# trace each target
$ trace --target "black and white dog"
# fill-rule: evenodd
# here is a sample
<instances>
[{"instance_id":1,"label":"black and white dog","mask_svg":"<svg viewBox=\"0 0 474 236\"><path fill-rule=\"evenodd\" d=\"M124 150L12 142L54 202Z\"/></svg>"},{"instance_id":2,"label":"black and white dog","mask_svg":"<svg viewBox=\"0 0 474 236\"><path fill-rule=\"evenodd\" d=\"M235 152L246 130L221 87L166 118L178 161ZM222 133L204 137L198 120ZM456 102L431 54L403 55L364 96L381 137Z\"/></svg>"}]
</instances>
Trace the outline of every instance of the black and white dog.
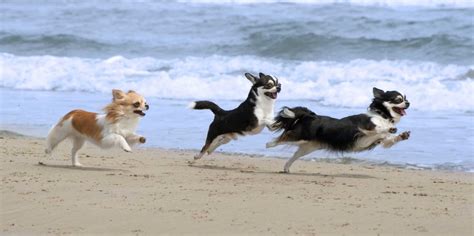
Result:
<instances>
[{"instance_id":1,"label":"black and white dog","mask_svg":"<svg viewBox=\"0 0 474 236\"><path fill-rule=\"evenodd\" d=\"M237 108L228 111L224 110L214 103L210 101L197 101L190 104L190 109L210 109L215 115L213 122L210 124L205 144L202 148L199 154L194 157L195 160L200 159L206 152L210 154L221 145L228 143L233 139L236 140L238 135L247 135L260 133L266 125L269 129L274 122L274 105L277 94L281 90L281 86L277 80L270 76L260 73L258 78L249 73L245 73L246 78L253 84L246 100L240 104Z\"/></svg>"},{"instance_id":2,"label":"black and white dog","mask_svg":"<svg viewBox=\"0 0 474 236\"><path fill-rule=\"evenodd\" d=\"M374 98L368 109L367 114L362 114L350 116L340 119L324 116L317 115L305 107L283 108L276 117L272 128L278 130L283 130L282 134L272 142L267 143L267 149L282 144L297 145L298 149L284 167L284 172L288 173L289 169L293 162L299 158L316 150L321 149L338 152L358 152L372 149L381 143L386 149L392 146L397 142L408 139L410 135L409 131L396 135L392 135L397 132L395 126L400 120L402 116L406 115L405 109L409 108L409 103L405 96L396 91L385 91L373 87L373 92Z\"/></svg>"}]
</instances>

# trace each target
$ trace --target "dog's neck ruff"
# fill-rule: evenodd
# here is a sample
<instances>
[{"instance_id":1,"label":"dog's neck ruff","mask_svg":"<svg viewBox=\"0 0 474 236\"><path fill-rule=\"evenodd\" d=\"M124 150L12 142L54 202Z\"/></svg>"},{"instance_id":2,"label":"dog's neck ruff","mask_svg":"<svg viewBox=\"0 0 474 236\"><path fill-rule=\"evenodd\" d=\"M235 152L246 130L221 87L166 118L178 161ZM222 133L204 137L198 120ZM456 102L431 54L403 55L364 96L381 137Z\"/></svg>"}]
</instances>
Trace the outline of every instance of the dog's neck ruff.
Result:
<instances>
[{"instance_id":1,"label":"dog's neck ruff","mask_svg":"<svg viewBox=\"0 0 474 236\"><path fill-rule=\"evenodd\" d=\"M381 109L373 108L369 108L369 113L372 113L381 117L388 120L392 123L395 123L395 120L389 115L387 115L387 113L380 110Z\"/></svg>"},{"instance_id":2,"label":"dog's neck ruff","mask_svg":"<svg viewBox=\"0 0 474 236\"><path fill-rule=\"evenodd\" d=\"M378 103L374 100L371 104L368 109L369 111L370 112L378 115L385 119L389 120L391 123L395 123L395 120L390 113L390 111L388 111L387 107L379 103Z\"/></svg>"}]
</instances>

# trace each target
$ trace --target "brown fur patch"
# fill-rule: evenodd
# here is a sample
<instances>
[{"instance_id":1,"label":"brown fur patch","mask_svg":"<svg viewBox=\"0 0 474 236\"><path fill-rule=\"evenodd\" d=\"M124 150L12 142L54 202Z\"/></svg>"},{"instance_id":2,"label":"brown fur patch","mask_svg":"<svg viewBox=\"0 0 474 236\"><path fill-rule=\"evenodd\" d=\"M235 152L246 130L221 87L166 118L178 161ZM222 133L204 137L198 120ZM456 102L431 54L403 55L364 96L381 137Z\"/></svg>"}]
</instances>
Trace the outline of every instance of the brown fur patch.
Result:
<instances>
[{"instance_id":1,"label":"brown fur patch","mask_svg":"<svg viewBox=\"0 0 474 236\"><path fill-rule=\"evenodd\" d=\"M62 127L64 122L65 121L69 119L73 115L76 110L74 110L70 112L65 115L60 121L57 125L58 126Z\"/></svg>"},{"instance_id":2,"label":"brown fur patch","mask_svg":"<svg viewBox=\"0 0 474 236\"><path fill-rule=\"evenodd\" d=\"M102 136L101 132L102 130L97 123L97 113L89 112L81 110L73 110L64 116L64 117L60 123L62 124L67 119L71 118L71 123L74 129L80 133L89 137L97 141L101 140Z\"/></svg>"}]
</instances>

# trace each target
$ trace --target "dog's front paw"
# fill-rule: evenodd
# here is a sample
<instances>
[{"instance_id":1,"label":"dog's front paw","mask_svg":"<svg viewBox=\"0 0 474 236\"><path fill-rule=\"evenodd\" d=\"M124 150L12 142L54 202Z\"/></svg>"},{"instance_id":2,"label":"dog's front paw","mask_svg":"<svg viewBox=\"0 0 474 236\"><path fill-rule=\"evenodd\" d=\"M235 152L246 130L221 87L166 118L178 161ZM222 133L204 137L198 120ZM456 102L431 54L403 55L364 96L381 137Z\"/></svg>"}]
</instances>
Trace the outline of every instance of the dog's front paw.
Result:
<instances>
[{"instance_id":1,"label":"dog's front paw","mask_svg":"<svg viewBox=\"0 0 474 236\"><path fill-rule=\"evenodd\" d=\"M271 148L277 146L277 143L273 141L271 142L266 143L266 148Z\"/></svg>"},{"instance_id":2,"label":"dog's front paw","mask_svg":"<svg viewBox=\"0 0 474 236\"><path fill-rule=\"evenodd\" d=\"M406 131L402 133L398 136L402 139L400 140L405 140L409 139L410 135L410 131Z\"/></svg>"},{"instance_id":3,"label":"dog's front paw","mask_svg":"<svg viewBox=\"0 0 474 236\"><path fill-rule=\"evenodd\" d=\"M127 152L131 153L132 152L131 148L123 148L124 151Z\"/></svg>"},{"instance_id":4,"label":"dog's front paw","mask_svg":"<svg viewBox=\"0 0 474 236\"><path fill-rule=\"evenodd\" d=\"M397 132L397 128L393 127L392 129L391 127L388 131L388 132L393 134Z\"/></svg>"},{"instance_id":5,"label":"dog's front paw","mask_svg":"<svg viewBox=\"0 0 474 236\"><path fill-rule=\"evenodd\" d=\"M267 126L270 131L274 131L278 130L279 126L275 123L271 124Z\"/></svg>"},{"instance_id":6,"label":"dog's front paw","mask_svg":"<svg viewBox=\"0 0 474 236\"><path fill-rule=\"evenodd\" d=\"M146 142L146 138L144 137L140 137L139 140L140 143L145 143Z\"/></svg>"}]
</instances>

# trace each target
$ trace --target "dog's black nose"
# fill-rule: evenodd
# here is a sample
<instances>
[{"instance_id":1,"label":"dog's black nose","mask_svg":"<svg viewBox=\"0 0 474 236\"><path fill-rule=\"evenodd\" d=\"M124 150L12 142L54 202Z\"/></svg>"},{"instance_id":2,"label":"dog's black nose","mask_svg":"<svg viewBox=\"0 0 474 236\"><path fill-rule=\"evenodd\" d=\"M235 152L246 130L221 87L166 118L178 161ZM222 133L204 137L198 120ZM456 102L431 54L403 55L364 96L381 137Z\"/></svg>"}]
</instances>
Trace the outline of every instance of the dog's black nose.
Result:
<instances>
[{"instance_id":1,"label":"dog's black nose","mask_svg":"<svg viewBox=\"0 0 474 236\"><path fill-rule=\"evenodd\" d=\"M277 84L277 92L279 93L281 90L281 84Z\"/></svg>"},{"instance_id":2,"label":"dog's black nose","mask_svg":"<svg viewBox=\"0 0 474 236\"><path fill-rule=\"evenodd\" d=\"M407 101L405 102L406 108L405 109L409 107L410 105L411 104Z\"/></svg>"},{"instance_id":3,"label":"dog's black nose","mask_svg":"<svg viewBox=\"0 0 474 236\"><path fill-rule=\"evenodd\" d=\"M149 105L147 103L145 106L146 110L149 110Z\"/></svg>"}]
</instances>

